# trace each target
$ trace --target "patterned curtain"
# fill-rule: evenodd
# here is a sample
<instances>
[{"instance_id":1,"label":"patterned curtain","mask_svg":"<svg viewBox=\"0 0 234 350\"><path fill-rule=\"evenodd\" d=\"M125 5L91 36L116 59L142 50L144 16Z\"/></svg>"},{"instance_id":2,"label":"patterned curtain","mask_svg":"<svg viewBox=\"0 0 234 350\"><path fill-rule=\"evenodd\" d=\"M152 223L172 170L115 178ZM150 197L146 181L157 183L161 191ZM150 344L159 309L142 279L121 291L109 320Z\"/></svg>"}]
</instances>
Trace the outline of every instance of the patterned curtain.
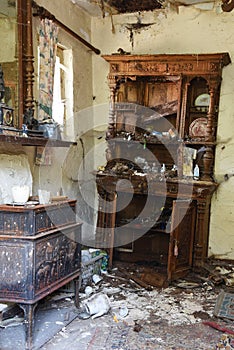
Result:
<instances>
[{"instance_id":1,"label":"patterned curtain","mask_svg":"<svg viewBox=\"0 0 234 350\"><path fill-rule=\"evenodd\" d=\"M39 91L38 118L40 121L53 118L52 117L53 87L54 74L54 70L56 58L57 45L58 39L58 28L52 20L45 18L46 19L41 19L39 29L39 46L40 56L39 79Z\"/></svg>"}]
</instances>

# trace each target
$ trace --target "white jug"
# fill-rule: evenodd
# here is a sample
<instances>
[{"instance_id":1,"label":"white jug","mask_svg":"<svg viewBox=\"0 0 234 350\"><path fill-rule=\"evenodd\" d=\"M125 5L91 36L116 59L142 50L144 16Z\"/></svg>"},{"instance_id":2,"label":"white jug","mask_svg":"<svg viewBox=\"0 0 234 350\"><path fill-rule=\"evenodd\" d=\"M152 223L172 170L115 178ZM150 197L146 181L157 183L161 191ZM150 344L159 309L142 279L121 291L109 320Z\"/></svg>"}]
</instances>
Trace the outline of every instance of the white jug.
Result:
<instances>
[{"instance_id":1,"label":"white jug","mask_svg":"<svg viewBox=\"0 0 234 350\"><path fill-rule=\"evenodd\" d=\"M84 302L84 307L85 305L86 312L93 316L92 317L93 319L101 316L105 314L109 311L110 307L110 303L109 299L107 295L103 293L99 293L94 295L93 295Z\"/></svg>"},{"instance_id":2,"label":"white jug","mask_svg":"<svg viewBox=\"0 0 234 350\"><path fill-rule=\"evenodd\" d=\"M27 202L29 198L30 192L29 186L25 185L21 186L13 186L12 188L12 192L13 202L18 203L25 203Z\"/></svg>"}]
</instances>

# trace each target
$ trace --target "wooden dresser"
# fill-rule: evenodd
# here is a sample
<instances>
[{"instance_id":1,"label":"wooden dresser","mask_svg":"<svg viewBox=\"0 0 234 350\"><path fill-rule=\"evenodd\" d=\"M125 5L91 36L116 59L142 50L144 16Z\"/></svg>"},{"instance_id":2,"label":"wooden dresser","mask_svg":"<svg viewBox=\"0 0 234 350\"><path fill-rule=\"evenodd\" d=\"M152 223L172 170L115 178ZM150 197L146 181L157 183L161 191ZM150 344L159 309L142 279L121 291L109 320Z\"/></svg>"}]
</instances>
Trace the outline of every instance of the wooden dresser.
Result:
<instances>
[{"instance_id":1,"label":"wooden dresser","mask_svg":"<svg viewBox=\"0 0 234 350\"><path fill-rule=\"evenodd\" d=\"M160 271L166 276L168 281L184 276L189 270L201 267L207 256L208 249L210 206L212 195L218 186L213 176L219 103L223 67L231 63L228 53L213 54L129 55L103 55L109 66L108 80L110 91L110 100L109 121L106 135L107 145L106 155L107 164L95 174L99 198L99 212L97 226L97 245L109 248L111 265L113 256L124 261L152 261L155 265L155 270ZM194 165L198 165L200 172L197 179L193 178Z\"/></svg>"}]
</instances>

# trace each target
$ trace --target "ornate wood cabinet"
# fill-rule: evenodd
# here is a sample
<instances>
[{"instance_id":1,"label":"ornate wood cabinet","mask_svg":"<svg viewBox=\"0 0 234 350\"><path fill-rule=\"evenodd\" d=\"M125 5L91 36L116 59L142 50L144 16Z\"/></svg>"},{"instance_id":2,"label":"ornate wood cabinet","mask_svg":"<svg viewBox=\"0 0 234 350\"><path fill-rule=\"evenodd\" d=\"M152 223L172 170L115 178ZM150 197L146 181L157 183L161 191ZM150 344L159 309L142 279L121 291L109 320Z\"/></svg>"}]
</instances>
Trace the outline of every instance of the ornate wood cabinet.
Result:
<instances>
[{"instance_id":1,"label":"ornate wood cabinet","mask_svg":"<svg viewBox=\"0 0 234 350\"><path fill-rule=\"evenodd\" d=\"M33 331L34 311L38 301L58 289L72 280L75 280L75 302L78 306L80 269L81 255L80 251L81 223L76 223L75 207L76 203L75 199L46 205L24 206L18 206L0 205L0 273L1 277L0 286L0 301L6 301L18 303L25 313L26 340L26 349L31 349L33 345L32 335Z\"/></svg>"},{"instance_id":2,"label":"ornate wood cabinet","mask_svg":"<svg viewBox=\"0 0 234 350\"><path fill-rule=\"evenodd\" d=\"M166 275L169 281L183 275L191 268L199 268L207 256L208 247L210 204L212 195L217 186L213 177L214 158L219 101L223 67L231 63L228 53L194 55L190 54L177 55L106 55L102 57L109 63L109 72L108 79L110 91L110 101L109 122L106 136L107 142L107 165L96 173L96 180L99 197L99 212L97 226L97 244L110 248L110 264L112 263L113 251L118 258L130 261L148 260L155 261ZM200 173L194 179L194 169L197 164Z\"/></svg>"}]
</instances>

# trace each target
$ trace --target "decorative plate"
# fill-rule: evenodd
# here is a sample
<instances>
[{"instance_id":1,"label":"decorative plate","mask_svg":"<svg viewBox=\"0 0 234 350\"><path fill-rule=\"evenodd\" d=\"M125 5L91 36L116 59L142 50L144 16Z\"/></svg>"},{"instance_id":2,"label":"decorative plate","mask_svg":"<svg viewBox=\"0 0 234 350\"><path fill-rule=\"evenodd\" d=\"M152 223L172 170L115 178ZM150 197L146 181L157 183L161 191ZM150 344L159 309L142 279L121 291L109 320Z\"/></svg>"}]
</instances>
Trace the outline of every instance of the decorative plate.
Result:
<instances>
[{"instance_id":1,"label":"decorative plate","mask_svg":"<svg viewBox=\"0 0 234 350\"><path fill-rule=\"evenodd\" d=\"M7 203L7 205L16 206L25 206L26 203L24 202L10 202L12 203Z\"/></svg>"},{"instance_id":2,"label":"decorative plate","mask_svg":"<svg viewBox=\"0 0 234 350\"><path fill-rule=\"evenodd\" d=\"M33 201L29 201L24 204L27 206L38 205L39 203L39 201L35 201L31 200Z\"/></svg>"},{"instance_id":3,"label":"decorative plate","mask_svg":"<svg viewBox=\"0 0 234 350\"><path fill-rule=\"evenodd\" d=\"M194 105L199 107L200 106L206 107L209 106L210 102L210 95L206 93L199 95L195 100Z\"/></svg>"},{"instance_id":4,"label":"decorative plate","mask_svg":"<svg viewBox=\"0 0 234 350\"><path fill-rule=\"evenodd\" d=\"M197 118L190 124L189 129L189 136L192 137L205 137L206 134L207 118Z\"/></svg>"},{"instance_id":5,"label":"decorative plate","mask_svg":"<svg viewBox=\"0 0 234 350\"><path fill-rule=\"evenodd\" d=\"M175 285L180 288L190 289L195 288L201 286L197 283L193 282L189 282L183 281L185 282L182 282Z\"/></svg>"},{"instance_id":6,"label":"decorative plate","mask_svg":"<svg viewBox=\"0 0 234 350\"><path fill-rule=\"evenodd\" d=\"M39 202L37 201L29 201L27 202L17 202L7 203L7 205L16 206L33 206L39 204Z\"/></svg>"}]
</instances>

